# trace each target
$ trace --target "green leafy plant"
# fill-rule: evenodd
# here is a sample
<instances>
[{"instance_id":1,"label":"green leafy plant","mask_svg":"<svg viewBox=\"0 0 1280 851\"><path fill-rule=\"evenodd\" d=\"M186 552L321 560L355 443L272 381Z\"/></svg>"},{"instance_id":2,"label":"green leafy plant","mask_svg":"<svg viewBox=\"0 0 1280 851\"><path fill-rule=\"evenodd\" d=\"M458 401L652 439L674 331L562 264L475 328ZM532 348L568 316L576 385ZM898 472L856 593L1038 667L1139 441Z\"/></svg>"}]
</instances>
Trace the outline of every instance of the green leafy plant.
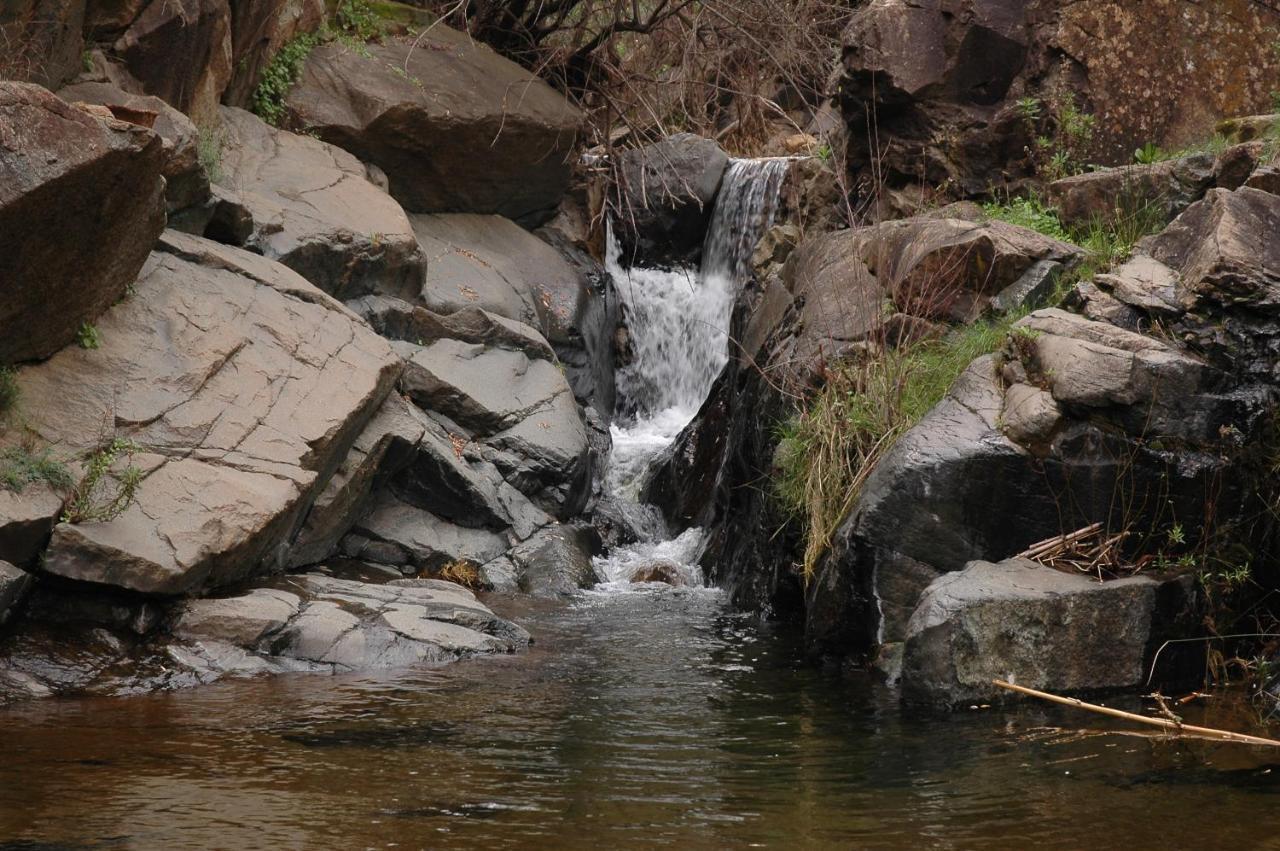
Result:
<instances>
[{"instance_id":1,"label":"green leafy plant","mask_svg":"<svg viewBox=\"0 0 1280 851\"><path fill-rule=\"evenodd\" d=\"M85 320L81 325L77 331L76 340L79 346L84 349L88 350L99 349L101 341L100 337L95 325Z\"/></svg>"},{"instance_id":2,"label":"green leafy plant","mask_svg":"<svg viewBox=\"0 0 1280 851\"><path fill-rule=\"evenodd\" d=\"M1042 103L1039 98L1031 97L1023 97L1017 101L1016 106L1019 114L1025 123L1034 129L1042 117Z\"/></svg>"},{"instance_id":3,"label":"green leafy plant","mask_svg":"<svg viewBox=\"0 0 1280 851\"><path fill-rule=\"evenodd\" d=\"M116 438L86 459L84 476L76 485L61 517L62 522L74 524L89 522L107 522L121 515L134 502L143 478L142 470L130 463L119 471L113 469L122 458L128 461L139 448L133 442Z\"/></svg>"},{"instance_id":4,"label":"green leafy plant","mask_svg":"<svg viewBox=\"0 0 1280 851\"><path fill-rule=\"evenodd\" d=\"M71 487L73 483L72 475L64 464L52 458L48 450L36 454L21 446L12 446L0 453L0 487L15 493L21 493L28 485L43 481L59 492Z\"/></svg>"},{"instance_id":5,"label":"green leafy plant","mask_svg":"<svg viewBox=\"0 0 1280 851\"><path fill-rule=\"evenodd\" d=\"M1023 198L1011 198L1003 203L990 202L983 205L983 212L988 218L1001 221L1030 229L1052 238L1064 241L1072 241L1072 237L1063 226L1055 209L1047 205L1036 194Z\"/></svg>"},{"instance_id":6,"label":"green leafy plant","mask_svg":"<svg viewBox=\"0 0 1280 851\"><path fill-rule=\"evenodd\" d=\"M1153 164L1166 158L1165 152L1158 146L1151 142L1147 142L1141 147L1135 150L1134 155L1135 162L1142 164Z\"/></svg>"},{"instance_id":7,"label":"green leafy plant","mask_svg":"<svg viewBox=\"0 0 1280 851\"><path fill-rule=\"evenodd\" d=\"M334 13L334 23L339 31L361 42L378 41L385 33L385 25L375 8L366 0L340 0Z\"/></svg>"},{"instance_id":8,"label":"green leafy plant","mask_svg":"<svg viewBox=\"0 0 1280 851\"><path fill-rule=\"evenodd\" d=\"M320 33L306 33L298 36L286 43L275 55L265 70L252 98L253 111L266 122L278 127L285 116L284 102L289 92L295 84L310 53L325 37Z\"/></svg>"}]
</instances>

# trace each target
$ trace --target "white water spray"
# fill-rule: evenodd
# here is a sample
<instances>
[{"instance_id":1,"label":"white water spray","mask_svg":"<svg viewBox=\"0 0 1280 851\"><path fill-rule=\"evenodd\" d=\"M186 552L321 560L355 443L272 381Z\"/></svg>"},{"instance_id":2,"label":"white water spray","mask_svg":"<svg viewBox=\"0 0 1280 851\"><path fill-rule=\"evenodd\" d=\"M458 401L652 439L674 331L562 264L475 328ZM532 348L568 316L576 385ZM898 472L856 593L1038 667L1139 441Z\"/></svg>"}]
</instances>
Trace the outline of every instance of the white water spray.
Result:
<instances>
[{"instance_id":1,"label":"white water spray","mask_svg":"<svg viewBox=\"0 0 1280 851\"><path fill-rule=\"evenodd\" d=\"M669 446L696 414L729 357L729 328L734 300L749 271L751 255L760 236L772 225L779 190L790 161L785 159L734 160L726 171L703 247L701 270L622 269L618 243L610 236L606 266L623 303L632 351L631 361L617 373L618 417L612 429L613 449L606 484L612 496L635 503L653 460ZM645 542L617 550L596 561L597 572L606 583L627 582L641 568L660 562L678 570L681 582L696 586L704 581L697 563L702 551L702 534L696 528L670 540Z\"/></svg>"}]
</instances>

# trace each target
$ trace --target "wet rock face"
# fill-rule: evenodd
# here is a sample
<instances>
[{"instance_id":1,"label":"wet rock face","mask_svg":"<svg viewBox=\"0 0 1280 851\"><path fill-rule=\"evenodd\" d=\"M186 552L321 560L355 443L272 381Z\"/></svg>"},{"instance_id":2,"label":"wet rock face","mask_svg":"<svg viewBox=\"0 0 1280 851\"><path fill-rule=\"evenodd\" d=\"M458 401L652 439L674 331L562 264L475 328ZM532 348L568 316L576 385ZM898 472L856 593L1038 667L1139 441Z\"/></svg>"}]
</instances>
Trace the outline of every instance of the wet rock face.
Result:
<instances>
[{"instance_id":1,"label":"wet rock face","mask_svg":"<svg viewBox=\"0 0 1280 851\"><path fill-rule=\"evenodd\" d=\"M219 185L229 192L220 203L220 209L205 234L238 244L288 266L326 292L344 301L374 292L405 298L415 298L421 293L427 272L427 259L402 208L383 190L369 181L366 166L346 151L313 138L276 130L247 111L223 107ZM246 223L238 237L223 225L227 215Z\"/></svg>"},{"instance_id":2,"label":"wet rock face","mask_svg":"<svg viewBox=\"0 0 1280 851\"><path fill-rule=\"evenodd\" d=\"M447 212L495 213L531 226L551 217L570 180L571 159L584 115L537 77L460 33L436 24L420 39L389 38L357 52L335 42L315 49L287 100L290 122L379 166L387 173L392 194L412 213Z\"/></svg>"},{"instance_id":3,"label":"wet rock face","mask_svg":"<svg viewBox=\"0 0 1280 851\"><path fill-rule=\"evenodd\" d=\"M4 561L0 561L0 625L4 624L24 599L34 581L34 576Z\"/></svg>"},{"instance_id":4,"label":"wet rock face","mask_svg":"<svg viewBox=\"0 0 1280 851\"><path fill-rule=\"evenodd\" d=\"M67 348L47 362L20 372L27 426L42 444L55 447L59 457L82 457L98 450L106 422L109 436L127 438L141 447L134 462L144 473L135 504L111 522L56 525L43 566L58 576L156 594L190 594L279 568L297 523L393 386L401 367L388 345L348 311L289 270L256 255L169 231L137 280L135 292L98 320L99 348Z\"/></svg>"},{"instance_id":5,"label":"wet rock face","mask_svg":"<svg viewBox=\"0 0 1280 851\"><path fill-rule=\"evenodd\" d=\"M879 0L857 9L845 33L839 93L855 162L870 162L873 143L892 188L910 181L937 185L950 180L965 194L985 192L994 179L1016 180L1024 175L1025 147L1032 142L1016 109L1019 98L1036 97L1047 106L1066 91L1076 93L1081 107L1098 117L1088 161L1114 165L1129 162L1134 149L1150 142L1172 149L1207 139L1220 116L1247 114L1263 109L1280 63L1269 46L1275 37L1275 14L1263 4L1240 0L1188 9L1180 0L1158 0L1138 6L1113 0L1018 2L1014 0L945 0L933 3ZM1194 68L1196 85L1187 87L1187 68Z\"/></svg>"},{"instance_id":6,"label":"wet rock face","mask_svg":"<svg viewBox=\"0 0 1280 851\"><path fill-rule=\"evenodd\" d=\"M74 340L81 323L91 321L117 300L137 275L165 221L162 142L154 133L133 125L89 115L35 85L0 82L0 195L0 229L11 248L0 255L0 279L5 282L4 300L0 304L0 364L47 357Z\"/></svg>"},{"instance_id":7,"label":"wet rock face","mask_svg":"<svg viewBox=\"0 0 1280 851\"><path fill-rule=\"evenodd\" d=\"M1146 661L1160 638L1180 620L1195 621L1194 584L1190 577L1160 582L1144 576L1101 583L1086 576L1068 574L1018 558L995 564L978 560L933 581L923 594L907 626L901 682L904 700L945 705L1000 699L1005 695L990 683L994 678L1033 688L1075 693L1134 687L1147 681Z\"/></svg>"},{"instance_id":8,"label":"wet rock face","mask_svg":"<svg viewBox=\"0 0 1280 851\"><path fill-rule=\"evenodd\" d=\"M648 267L693 266L697 264L712 210L729 158L715 141L684 133L641 148L626 151L620 155L617 209L614 213L624 263Z\"/></svg>"}]
</instances>

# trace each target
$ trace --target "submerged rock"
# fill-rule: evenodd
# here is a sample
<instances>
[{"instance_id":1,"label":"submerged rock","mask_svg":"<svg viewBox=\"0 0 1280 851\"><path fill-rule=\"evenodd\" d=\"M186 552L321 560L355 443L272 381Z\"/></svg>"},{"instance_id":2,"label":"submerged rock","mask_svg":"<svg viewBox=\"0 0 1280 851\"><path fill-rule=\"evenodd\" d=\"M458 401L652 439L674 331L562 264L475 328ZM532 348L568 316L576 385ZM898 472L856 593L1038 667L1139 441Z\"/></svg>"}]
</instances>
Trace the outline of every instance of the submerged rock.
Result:
<instances>
[{"instance_id":1,"label":"submerged rock","mask_svg":"<svg viewBox=\"0 0 1280 851\"><path fill-rule=\"evenodd\" d=\"M531 226L549 219L566 189L583 114L539 78L466 35L436 23L416 38L389 38L356 51L336 41L313 50L286 101L291 126L310 131L380 167L389 177L391 194L413 213L454 212L495 213Z\"/></svg>"},{"instance_id":2,"label":"submerged rock","mask_svg":"<svg viewBox=\"0 0 1280 851\"><path fill-rule=\"evenodd\" d=\"M1148 679L1147 663L1163 637L1178 620L1195 621L1194 581L1189 577L1162 582L1142 576L1101 583L1085 575L1069 574L1018 558L996 564L976 561L929 584L907 626L901 685L906 700L948 705L997 699L1007 695L990 682L995 679L1042 690L1073 693L1121 689L1141 685Z\"/></svg>"},{"instance_id":3,"label":"submerged rock","mask_svg":"<svg viewBox=\"0 0 1280 851\"><path fill-rule=\"evenodd\" d=\"M9 248L0 254L0 280L5 281L5 296L0 305L0 364L48 357L74 340L84 322L90 322L122 296L143 265L165 223L163 166L165 158L161 139L149 130L119 121L98 118L68 104L36 85L0 82L0 111L6 118L0 126L0 230Z\"/></svg>"}]
</instances>

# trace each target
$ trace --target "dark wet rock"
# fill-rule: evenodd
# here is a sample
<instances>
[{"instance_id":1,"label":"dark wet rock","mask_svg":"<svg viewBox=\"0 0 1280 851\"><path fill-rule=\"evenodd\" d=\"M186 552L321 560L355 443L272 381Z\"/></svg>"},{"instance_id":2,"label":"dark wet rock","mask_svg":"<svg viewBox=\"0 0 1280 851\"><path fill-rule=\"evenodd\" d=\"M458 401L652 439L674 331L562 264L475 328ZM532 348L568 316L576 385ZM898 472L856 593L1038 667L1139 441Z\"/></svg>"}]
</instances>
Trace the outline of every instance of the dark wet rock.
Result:
<instances>
[{"instance_id":1,"label":"dark wet rock","mask_svg":"<svg viewBox=\"0 0 1280 851\"><path fill-rule=\"evenodd\" d=\"M157 97L130 93L108 82L80 82L58 91L58 96L69 102L82 102L155 114L152 128L161 138L164 154L162 174L166 181L165 194L168 210L172 212L204 202L209 194L209 177L199 159L199 132L195 124L184 114Z\"/></svg>"},{"instance_id":2,"label":"dark wet rock","mask_svg":"<svg viewBox=\"0 0 1280 851\"><path fill-rule=\"evenodd\" d=\"M571 525L548 526L512 549L505 557L513 567L520 592L539 597L561 597L595 585L596 575L592 562L593 552L598 548L589 530Z\"/></svg>"},{"instance_id":3,"label":"dark wet rock","mask_svg":"<svg viewBox=\"0 0 1280 851\"><path fill-rule=\"evenodd\" d=\"M1017 558L995 564L975 560L959 571L941 576L927 587L907 627L901 682L905 700L950 705L1007 698L991 681L995 679L1058 693L1098 692L1139 686L1147 682L1147 664L1164 634L1179 621L1195 621L1195 584L1190 577L1162 582L1142 576L1101 583L1087 576L1065 573Z\"/></svg>"},{"instance_id":4,"label":"dark wet rock","mask_svg":"<svg viewBox=\"0 0 1280 851\"><path fill-rule=\"evenodd\" d=\"M366 167L350 153L316 139L275 129L245 110L224 107L221 111L221 174L217 182L232 193L226 201L242 208L238 216L250 224L242 242L222 223L229 211L220 211L205 235L236 243L288 266L326 292L344 301L374 292L412 300L421 293L427 271L427 259L402 208L368 178Z\"/></svg>"},{"instance_id":5,"label":"dark wet rock","mask_svg":"<svg viewBox=\"0 0 1280 851\"><path fill-rule=\"evenodd\" d=\"M392 388L402 366L387 344L350 312L285 267L251 253L169 231L137 280L136 291L97 320L98 348L68 347L47 362L19 372L27 430L38 442L56 448L58 457L83 457L99 449L104 422L115 426L106 436L130 440L139 447L133 462L144 474L134 504L111 521L56 525L43 568L60 576L156 594L187 594L280 568L296 526Z\"/></svg>"},{"instance_id":6,"label":"dark wet rock","mask_svg":"<svg viewBox=\"0 0 1280 851\"><path fill-rule=\"evenodd\" d=\"M172 660L205 681L228 675L237 676L295 670L357 671L442 663L481 653L511 652L529 644L528 633L514 624L497 617L462 586L435 580L409 580L379 585L308 574L284 578L234 597L197 600L188 603L175 619L172 633L178 641L167 648Z\"/></svg>"},{"instance_id":7,"label":"dark wet rock","mask_svg":"<svg viewBox=\"0 0 1280 851\"><path fill-rule=\"evenodd\" d=\"M729 164L729 158L715 141L687 133L681 133L640 148L628 150L619 155L617 208L613 213L624 261L627 265L654 266L697 266L703 241L723 176Z\"/></svg>"},{"instance_id":8,"label":"dark wet rock","mask_svg":"<svg viewBox=\"0 0 1280 851\"><path fill-rule=\"evenodd\" d=\"M20 493L0 487L0 558L24 567L32 566L45 546L64 504L64 498L47 483L39 482L27 485Z\"/></svg>"},{"instance_id":9,"label":"dark wet rock","mask_svg":"<svg viewBox=\"0 0 1280 851\"><path fill-rule=\"evenodd\" d=\"M4 624L22 602L29 591L34 581L34 576L4 561L0 561L0 625Z\"/></svg>"},{"instance_id":10,"label":"dark wet rock","mask_svg":"<svg viewBox=\"0 0 1280 851\"><path fill-rule=\"evenodd\" d=\"M308 130L380 167L389 177L391 192L411 213L452 212L495 213L532 226L549 219L569 184L572 157L584 115L536 76L465 35L437 23L417 38L388 38L357 51L335 41L311 52L299 79L286 100L290 123L296 128Z\"/></svg>"},{"instance_id":11,"label":"dark wet rock","mask_svg":"<svg viewBox=\"0 0 1280 851\"><path fill-rule=\"evenodd\" d=\"M5 300L0 305L0 363L45 358L74 340L83 322L91 321L121 297L137 275L165 223L162 141L151 131L119 121L94 117L34 85L0 82L0 112L6 116L0 127L0 231L9 247L0 254L0 279L6 282Z\"/></svg>"},{"instance_id":12,"label":"dark wet rock","mask_svg":"<svg viewBox=\"0 0 1280 851\"><path fill-rule=\"evenodd\" d=\"M1215 161L1212 155L1202 153L1158 163L1098 170L1065 178L1050 184L1049 194L1062 221L1069 225L1086 227L1093 223L1146 214L1159 215L1163 222L1168 222L1201 198L1215 184Z\"/></svg>"}]
</instances>

